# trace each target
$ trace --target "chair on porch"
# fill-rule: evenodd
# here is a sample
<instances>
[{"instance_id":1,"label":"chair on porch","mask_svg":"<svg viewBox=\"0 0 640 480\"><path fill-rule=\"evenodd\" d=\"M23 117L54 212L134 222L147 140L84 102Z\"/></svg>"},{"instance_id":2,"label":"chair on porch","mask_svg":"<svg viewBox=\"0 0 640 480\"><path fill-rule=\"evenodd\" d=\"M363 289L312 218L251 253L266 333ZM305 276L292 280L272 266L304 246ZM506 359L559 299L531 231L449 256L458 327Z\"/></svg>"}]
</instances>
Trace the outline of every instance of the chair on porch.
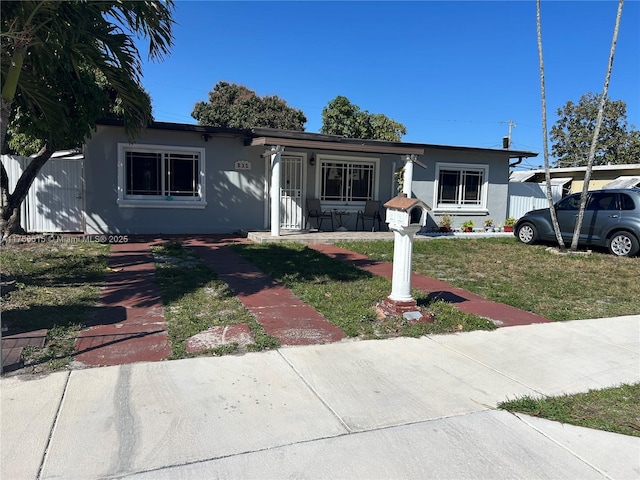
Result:
<instances>
[{"instance_id":1,"label":"chair on porch","mask_svg":"<svg viewBox=\"0 0 640 480\"><path fill-rule=\"evenodd\" d=\"M324 220L329 219L331 222L332 232L334 229L333 219L333 215L330 210L322 211L321 204L319 199L313 199L309 198L306 200L307 208L307 217L305 225L305 228L308 228L311 219L314 218L316 222L317 229L321 231L322 224Z\"/></svg>"},{"instance_id":2,"label":"chair on porch","mask_svg":"<svg viewBox=\"0 0 640 480\"><path fill-rule=\"evenodd\" d=\"M378 221L378 230L382 229L381 228L381 223L382 219L379 211L381 202L379 201L366 201L364 210L359 210L357 214L356 225L356 230L358 230L358 223L362 221L362 230L366 229L365 228L365 220L372 220L372 227L371 231L375 231L375 222Z\"/></svg>"}]
</instances>

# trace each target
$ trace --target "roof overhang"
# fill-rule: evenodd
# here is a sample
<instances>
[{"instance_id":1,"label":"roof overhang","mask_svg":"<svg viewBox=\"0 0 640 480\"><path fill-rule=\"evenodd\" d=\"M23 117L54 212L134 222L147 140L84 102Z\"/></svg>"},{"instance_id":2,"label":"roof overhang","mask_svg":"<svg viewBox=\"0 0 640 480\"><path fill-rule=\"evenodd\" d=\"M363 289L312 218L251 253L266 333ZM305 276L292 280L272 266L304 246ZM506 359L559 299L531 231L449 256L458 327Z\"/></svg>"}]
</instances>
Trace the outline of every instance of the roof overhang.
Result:
<instances>
[{"instance_id":1,"label":"roof overhang","mask_svg":"<svg viewBox=\"0 0 640 480\"><path fill-rule=\"evenodd\" d=\"M556 178L551 178L550 181L551 185L564 185L568 183L573 181L573 177L554 177ZM546 184L546 181L543 181L542 184Z\"/></svg>"},{"instance_id":2,"label":"roof overhang","mask_svg":"<svg viewBox=\"0 0 640 480\"><path fill-rule=\"evenodd\" d=\"M391 154L408 155L424 155L424 148L409 146L395 145L384 143L380 144L359 142L352 139L344 139L329 141L264 136L260 136L251 139L248 143L249 146L278 146L324 150L345 151L365 153Z\"/></svg>"},{"instance_id":3,"label":"roof overhang","mask_svg":"<svg viewBox=\"0 0 640 480\"><path fill-rule=\"evenodd\" d=\"M640 183L640 175L636 176L619 176L614 180L608 183L601 188L605 189L628 188L637 187Z\"/></svg>"}]
</instances>

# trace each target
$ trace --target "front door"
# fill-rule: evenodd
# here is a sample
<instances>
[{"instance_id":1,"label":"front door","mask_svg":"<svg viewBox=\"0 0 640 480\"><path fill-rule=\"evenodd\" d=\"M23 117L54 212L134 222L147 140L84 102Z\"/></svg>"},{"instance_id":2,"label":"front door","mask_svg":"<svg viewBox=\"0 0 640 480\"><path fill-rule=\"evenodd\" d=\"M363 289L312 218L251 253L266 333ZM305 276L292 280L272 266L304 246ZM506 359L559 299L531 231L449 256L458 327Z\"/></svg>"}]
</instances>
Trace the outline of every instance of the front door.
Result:
<instances>
[{"instance_id":1,"label":"front door","mask_svg":"<svg viewBox=\"0 0 640 480\"><path fill-rule=\"evenodd\" d=\"M298 156L289 156L281 155L281 179L280 200L281 204L280 215L281 228L288 229L302 229L304 220L303 215L303 166L302 157Z\"/></svg>"}]
</instances>

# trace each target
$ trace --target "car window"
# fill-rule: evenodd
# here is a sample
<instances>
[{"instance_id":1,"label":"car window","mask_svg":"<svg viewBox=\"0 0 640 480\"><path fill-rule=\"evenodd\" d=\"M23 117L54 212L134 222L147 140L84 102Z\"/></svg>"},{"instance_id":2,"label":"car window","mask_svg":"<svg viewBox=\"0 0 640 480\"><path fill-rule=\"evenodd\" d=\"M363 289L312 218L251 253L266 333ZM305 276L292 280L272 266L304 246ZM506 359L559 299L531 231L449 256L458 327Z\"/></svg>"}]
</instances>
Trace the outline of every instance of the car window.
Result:
<instances>
[{"instance_id":1,"label":"car window","mask_svg":"<svg viewBox=\"0 0 640 480\"><path fill-rule=\"evenodd\" d=\"M599 192L597 193L593 193L588 200L586 208L588 210L616 210L616 204L615 200L616 194L609 192Z\"/></svg>"},{"instance_id":2,"label":"car window","mask_svg":"<svg viewBox=\"0 0 640 480\"><path fill-rule=\"evenodd\" d=\"M620 195L621 210L635 210L636 207L633 199L630 195L622 193Z\"/></svg>"},{"instance_id":3,"label":"car window","mask_svg":"<svg viewBox=\"0 0 640 480\"><path fill-rule=\"evenodd\" d=\"M580 195L572 195L561 200L557 205L557 210L578 210L580 202Z\"/></svg>"}]
</instances>

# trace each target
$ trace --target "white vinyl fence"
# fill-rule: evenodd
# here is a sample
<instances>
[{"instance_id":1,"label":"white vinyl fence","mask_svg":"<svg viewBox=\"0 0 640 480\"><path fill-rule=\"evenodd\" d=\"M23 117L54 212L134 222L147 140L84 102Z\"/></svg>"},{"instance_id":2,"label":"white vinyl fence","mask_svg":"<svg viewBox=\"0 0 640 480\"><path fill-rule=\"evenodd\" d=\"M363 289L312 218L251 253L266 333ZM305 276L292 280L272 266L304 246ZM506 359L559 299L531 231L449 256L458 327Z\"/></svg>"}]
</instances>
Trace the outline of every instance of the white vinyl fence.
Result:
<instances>
[{"instance_id":1,"label":"white vinyl fence","mask_svg":"<svg viewBox=\"0 0 640 480\"><path fill-rule=\"evenodd\" d=\"M83 184L82 179L83 159L82 155L70 155L66 152L57 152L47 161L34 181L21 208L21 225L27 232L42 233L84 232L83 200ZM1 160L7 172L9 179L9 191L13 192L18 179L32 158L13 155L2 155Z\"/></svg>"},{"instance_id":2,"label":"white vinyl fence","mask_svg":"<svg viewBox=\"0 0 640 480\"><path fill-rule=\"evenodd\" d=\"M546 183L513 182L509 182L509 199L508 216L518 219L529 211L548 207L548 201L546 197ZM552 195L554 203L562 198L563 185L552 185Z\"/></svg>"}]
</instances>

